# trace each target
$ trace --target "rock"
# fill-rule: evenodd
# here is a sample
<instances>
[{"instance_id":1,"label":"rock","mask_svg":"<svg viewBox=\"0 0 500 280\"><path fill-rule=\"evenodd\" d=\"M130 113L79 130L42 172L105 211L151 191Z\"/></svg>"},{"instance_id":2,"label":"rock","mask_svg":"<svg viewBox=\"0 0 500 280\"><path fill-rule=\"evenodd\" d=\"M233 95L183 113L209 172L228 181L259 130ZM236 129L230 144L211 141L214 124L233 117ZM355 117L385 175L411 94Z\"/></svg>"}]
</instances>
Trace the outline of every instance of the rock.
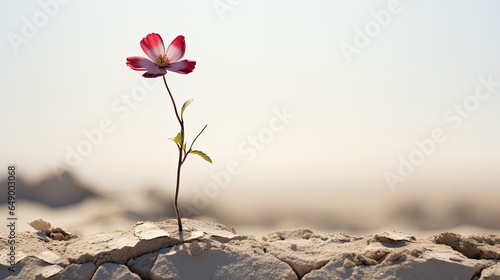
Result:
<instances>
[{"instance_id":1,"label":"rock","mask_svg":"<svg viewBox=\"0 0 500 280\"><path fill-rule=\"evenodd\" d=\"M50 223L42 219L38 219L28 223L31 226L35 229L39 231L37 234L40 239L44 241L50 241L49 237L55 240L68 240L72 238L72 234L64 230L59 227L56 228L52 227Z\"/></svg>"},{"instance_id":2,"label":"rock","mask_svg":"<svg viewBox=\"0 0 500 280\"><path fill-rule=\"evenodd\" d=\"M91 279L94 274L96 270L96 265L93 263L87 263L83 264L71 264L58 274L51 278L51 280L56 280L75 279L79 279L86 280Z\"/></svg>"},{"instance_id":3,"label":"rock","mask_svg":"<svg viewBox=\"0 0 500 280\"><path fill-rule=\"evenodd\" d=\"M146 240L142 240L135 235L135 226L123 231L119 231L108 233L95 234L91 236L83 237L79 238L68 245L66 249L69 260L73 263L81 263L92 262L98 265L107 262L125 264L129 260L154 251L160 248L174 246L181 241L177 238L172 238L167 236ZM170 230L173 234L175 230L171 227Z\"/></svg>"},{"instance_id":4,"label":"rock","mask_svg":"<svg viewBox=\"0 0 500 280\"><path fill-rule=\"evenodd\" d=\"M170 235L167 231L160 229L155 225L152 223L145 223L141 222L136 224L135 229L134 235L138 237L141 240L149 240L161 237L169 237Z\"/></svg>"},{"instance_id":5,"label":"rock","mask_svg":"<svg viewBox=\"0 0 500 280\"><path fill-rule=\"evenodd\" d=\"M464 255L470 258L479 259L500 259L500 236L492 234L485 234L470 236L464 236L453 233L445 232L436 235L432 237L433 241L438 244L443 244L447 245L460 252Z\"/></svg>"},{"instance_id":6,"label":"rock","mask_svg":"<svg viewBox=\"0 0 500 280\"><path fill-rule=\"evenodd\" d=\"M481 273L481 277L478 279L481 280L500 280L500 260L498 260L495 264L489 267L482 270Z\"/></svg>"},{"instance_id":7,"label":"rock","mask_svg":"<svg viewBox=\"0 0 500 280\"><path fill-rule=\"evenodd\" d=\"M398 232L388 232L359 238L346 235L338 235L322 233L308 229L298 229L291 231L281 231L272 233L267 236L267 251L290 265L301 279L441 279L470 279L480 274L481 270L491 265L491 261L470 259L458 252L447 246L434 243L428 240L418 240L413 236Z\"/></svg>"},{"instance_id":8,"label":"rock","mask_svg":"<svg viewBox=\"0 0 500 280\"><path fill-rule=\"evenodd\" d=\"M290 265L298 276L301 278L306 274L315 269L319 269L331 260L336 253L337 244L325 235L316 234L311 230L306 228L302 228L291 231L276 231L270 234L264 239L268 241L266 245L266 250L280 260Z\"/></svg>"},{"instance_id":9,"label":"rock","mask_svg":"<svg viewBox=\"0 0 500 280\"><path fill-rule=\"evenodd\" d=\"M165 248L158 251L158 252L146 254L135 259L130 260L127 264L131 271L132 271L137 274L143 279L150 279L150 273L158 257L158 255L167 253L172 249L170 248Z\"/></svg>"},{"instance_id":10,"label":"rock","mask_svg":"<svg viewBox=\"0 0 500 280\"><path fill-rule=\"evenodd\" d=\"M109 263L101 264L91 279L94 280L106 280L110 279L123 280L135 280L133 279L142 280L139 276L133 273L129 270L127 266L119 264Z\"/></svg>"},{"instance_id":11,"label":"rock","mask_svg":"<svg viewBox=\"0 0 500 280\"><path fill-rule=\"evenodd\" d=\"M65 265L63 266L69 265L69 261L60 257L60 256L51 251L45 251L38 254L34 256L50 264L58 264Z\"/></svg>"},{"instance_id":12,"label":"rock","mask_svg":"<svg viewBox=\"0 0 500 280\"><path fill-rule=\"evenodd\" d=\"M229 242L223 246L223 244L217 241L203 241L199 242L195 241L188 245L187 244L174 247L170 252L159 255L151 271L150 279L158 280L173 279L291 279L297 279L296 275L288 265L282 262L271 255L265 254L261 244L255 240L248 239L243 241ZM255 252L260 250L260 254Z\"/></svg>"},{"instance_id":13,"label":"rock","mask_svg":"<svg viewBox=\"0 0 500 280\"><path fill-rule=\"evenodd\" d=\"M39 275L40 276L44 279L50 278L50 277L54 276L63 270L63 267L62 267L58 265L50 265L41 269Z\"/></svg>"},{"instance_id":14,"label":"rock","mask_svg":"<svg viewBox=\"0 0 500 280\"><path fill-rule=\"evenodd\" d=\"M15 272L12 272L5 267L0 267L0 279L45 279L55 275L64 269L58 265L52 265L45 262L44 261L34 257L26 257L21 260L15 267Z\"/></svg>"},{"instance_id":15,"label":"rock","mask_svg":"<svg viewBox=\"0 0 500 280\"><path fill-rule=\"evenodd\" d=\"M388 231L383 233L375 234L374 236L374 240L381 242L396 242L405 241L409 242L414 241L417 239L415 237L411 235L396 231Z\"/></svg>"}]
</instances>

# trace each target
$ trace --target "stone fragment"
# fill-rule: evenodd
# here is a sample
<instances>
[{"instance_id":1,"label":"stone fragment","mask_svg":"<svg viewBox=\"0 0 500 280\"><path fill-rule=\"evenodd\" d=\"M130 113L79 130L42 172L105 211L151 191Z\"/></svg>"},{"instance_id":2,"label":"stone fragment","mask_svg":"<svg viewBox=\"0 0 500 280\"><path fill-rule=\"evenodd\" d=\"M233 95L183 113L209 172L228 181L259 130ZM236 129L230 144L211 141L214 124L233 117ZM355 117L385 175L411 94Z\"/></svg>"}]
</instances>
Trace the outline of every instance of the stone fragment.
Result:
<instances>
[{"instance_id":1,"label":"stone fragment","mask_svg":"<svg viewBox=\"0 0 500 280\"><path fill-rule=\"evenodd\" d=\"M458 251L469 258L480 259L500 259L500 236L492 234L483 234L471 236L466 236L454 233L444 232L431 237L431 240L438 244L445 244Z\"/></svg>"},{"instance_id":2,"label":"stone fragment","mask_svg":"<svg viewBox=\"0 0 500 280\"><path fill-rule=\"evenodd\" d=\"M135 226L135 230L134 235L138 237L139 239L144 240L149 240L154 239L160 237L169 237L170 235L168 232L159 228L154 224L152 223L146 222Z\"/></svg>"},{"instance_id":3,"label":"stone fragment","mask_svg":"<svg viewBox=\"0 0 500 280\"><path fill-rule=\"evenodd\" d=\"M41 267L40 274L39 274L42 278L46 279L51 277L57 274L63 270L64 268L58 265L50 265L42 268Z\"/></svg>"},{"instance_id":4,"label":"stone fragment","mask_svg":"<svg viewBox=\"0 0 500 280\"><path fill-rule=\"evenodd\" d=\"M55 271L56 274L57 267L53 267L42 260L34 257L26 257L19 262L15 267L15 271L13 272L4 267L0 267L0 279L10 280L11 279L43 279L47 278L46 275L52 276Z\"/></svg>"},{"instance_id":5,"label":"stone fragment","mask_svg":"<svg viewBox=\"0 0 500 280\"><path fill-rule=\"evenodd\" d=\"M50 280L64 280L71 279L88 280L92 279L93 276L96 270L96 265L93 263L86 263L84 264L71 264L58 274L51 278Z\"/></svg>"},{"instance_id":6,"label":"stone fragment","mask_svg":"<svg viewBox=\"0 0 500 280\"><path fill-rule=\"evenodd\" d=\"M133 273L129 270L127 266L120 264L108 263L104 263L99 266L91 279L94 280L107 280L111 279L118 280L142 280L138 275Z\"/></svg>"},{"instance_id":7,"label":"stone fragment","mask_svg":"<svg viewBox=\"0 0 500 280\"><path fill-rule=\"evenodd\" d=\"M500 260L497 260L495 264L490 266L486 268L481 271L481 277L478 279L481 280L500 280Z\"/></svg>"},{"instance_id":8,"label":"stone fragment","mask_svg":"<svg viewBox=\"0 0 500 280\"><path fill-rule=\"evenodd\" d=\"M397 231L387 231L382 233L376 234L374 236L374 240L375 240L379 242L396 242L405 241L409 242L411 241L415 241L416 239L414 236Z\"/></svg>"},{"instance_id":9,"label":"stone fragment","mask_svg":"<svg viewBox=\"0 0 500 280\"><path fill-rule=\"evenodd\" d=\"M170 246L169 248L165 248L153 253L146 254L141 256L134 259L128 260L127 265L131 271L137 274L143 279L150 279L150 271L151 271L156 260L159 254L164 254L168 253L171 249Z\"/></svg>"},{"instance_id":10,"label":"stone fragment","mask_svg":"<svg viewBox=\"0 0 500 280\"><path fill-rule=\"evenodd\" d=\"M60 257L60 256L51 251L45 251L38 254L34 256L50 264L61 264L65 266L69 265L69 261Z\"/></svg>"},{"instance_id":11,"label":"stone fragment","mask_svg":"<svg viewBox=\"0 0 500 280\"><path fill-rule=\"evenodd\" d=\"M336 241L333 236L329 236L306 228L302 228L290 231L277 231L269 234L266 239L269 240L265 246L267 251L280 260L290 265L298 276L302 277L313 270L320 268L329 262L334 255L338 254L336 247L340 246ZM350 265L347 261L346 266ZM341 244L344 242L338 242Z\"/></svg>"},{"instance_id":12,"label":"stone fragment","mask_svg":"<svg viewBox=\"0 0 500 280\"><path fill-rule=\"evenodd\" d=\"M264 255L258 255L253 253L251 245L246 242L256 242L254 241L246 241L230 249L228 245L225 250L220 249L218 245L212 244L211 249L203 252L201 255L194 255L189 253L189 247L181 246L178 250L165 254L160 254L157 259L151 271L150 278L154 280L173 279L276 279L285 279L294 280L298 277L287 264L268 254ZM213 244L218 241L212 241Z\"/></svg>"}]
</instances>

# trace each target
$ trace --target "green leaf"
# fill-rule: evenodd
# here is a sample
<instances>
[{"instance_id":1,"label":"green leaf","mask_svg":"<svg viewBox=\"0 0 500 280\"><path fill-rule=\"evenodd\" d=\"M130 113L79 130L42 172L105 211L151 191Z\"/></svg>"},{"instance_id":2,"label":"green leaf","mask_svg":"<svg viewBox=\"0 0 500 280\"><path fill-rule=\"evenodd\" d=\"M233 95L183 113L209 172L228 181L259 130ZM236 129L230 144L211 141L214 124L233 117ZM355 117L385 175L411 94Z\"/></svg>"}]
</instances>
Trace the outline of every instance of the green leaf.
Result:
<instances>
[{"instance_id":1,"label":"green leaf","mask_svg":"<svg viewBox=\"0 0 500 280\"><path fill-rule=\"evenodd\" d=\"M183 105L181 109L181 116L182 116L185 110L193 101L193 99L190 99L186 101Z\"/></svg>"},{"instance_id":2,"label":"green leaf","mask_svg":"<svg viewBox=\"0 0 500 280\"><path fill-rule=\"evenodd\" d=\"M198 150L190 150L189 153L196 154L198 155L210 163L212 163L212 161L210 157L203 152Z\"/></svg>"},{"instance_id":3,"label":"green leaf","mask_svg":"<svg viewBox=\"0 0 500 280\"><path fill-rule=\"evenodd\" d=\"M170 138L171 140L175 142L178 146L179 148L182 144L182 139L180 131L174 138Z\"/></svg>"}]
</instances>

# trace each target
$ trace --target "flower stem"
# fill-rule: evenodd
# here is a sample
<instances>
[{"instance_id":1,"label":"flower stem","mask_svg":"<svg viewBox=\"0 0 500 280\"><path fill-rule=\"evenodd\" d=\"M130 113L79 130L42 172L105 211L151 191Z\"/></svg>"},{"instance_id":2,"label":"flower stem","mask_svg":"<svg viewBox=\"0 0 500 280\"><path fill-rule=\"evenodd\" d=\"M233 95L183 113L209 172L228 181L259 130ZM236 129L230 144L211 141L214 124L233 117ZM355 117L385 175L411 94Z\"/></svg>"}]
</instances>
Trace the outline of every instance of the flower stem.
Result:
<instances>
[{"instance_id":1,"label":"flower stem","mask_svg":"<svg viewBox=\"0 0 500 280\"><path fill-rule=\"evenodd\" d=\"M175 211L178 224L179 232L181 232L183 231L181 218L178 206L178 197L180 182L180 178L182 163L182 148L179 148L179 156L177 170L176 188L174 204Z\"/></svg>"},{"instance_id":2,"label":"flower stem","mask_svg":"<svg viewBox=\"0 0 500 280\"><path fill-rule=\"evenodd\" d=\"M176 179L176 187L174 205L177 220L179 229L179 233L183 231L181 218L178 206L178 198L180 182L181 168L183 163L185 159L185 155L183 158L184 135L184 124L183 120L180 116L177 109L176 104L167 83L165 76L162 76L163 80L172 102L176 116L181 128L181 133L180 131L181 138L181 142L178 146L179 153L177 170Z\"/></svg>"}]
</instances>

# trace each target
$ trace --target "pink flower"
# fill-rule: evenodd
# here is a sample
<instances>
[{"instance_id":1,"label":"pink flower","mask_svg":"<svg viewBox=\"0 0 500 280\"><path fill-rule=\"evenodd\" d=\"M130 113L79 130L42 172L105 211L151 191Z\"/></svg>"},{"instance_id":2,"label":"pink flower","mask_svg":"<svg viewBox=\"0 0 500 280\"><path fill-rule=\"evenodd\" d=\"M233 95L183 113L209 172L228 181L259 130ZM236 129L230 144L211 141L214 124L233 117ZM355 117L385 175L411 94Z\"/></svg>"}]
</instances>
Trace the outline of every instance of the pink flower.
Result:
<instances>
[{"instance_id":1,"label":"pink flower","mask_svg":"<svg viewBox=\"0 0 500 280\"><path fill-rule=\"evenodd\" d=\"M168 47L166 51L161 36L155 33L151 33L141 40L140 44L143 50L149 58L135 56L131 57L127 57L126 65L130 67L131 69L139 71L148 71L142 75L147 78L153 78L165 75L167 70L183 74L187 74L193 71L197 61L189 60L180 60L184 56L185 48L185 38L181 35L177 36Z\"/></svg>"}]
</instances>

